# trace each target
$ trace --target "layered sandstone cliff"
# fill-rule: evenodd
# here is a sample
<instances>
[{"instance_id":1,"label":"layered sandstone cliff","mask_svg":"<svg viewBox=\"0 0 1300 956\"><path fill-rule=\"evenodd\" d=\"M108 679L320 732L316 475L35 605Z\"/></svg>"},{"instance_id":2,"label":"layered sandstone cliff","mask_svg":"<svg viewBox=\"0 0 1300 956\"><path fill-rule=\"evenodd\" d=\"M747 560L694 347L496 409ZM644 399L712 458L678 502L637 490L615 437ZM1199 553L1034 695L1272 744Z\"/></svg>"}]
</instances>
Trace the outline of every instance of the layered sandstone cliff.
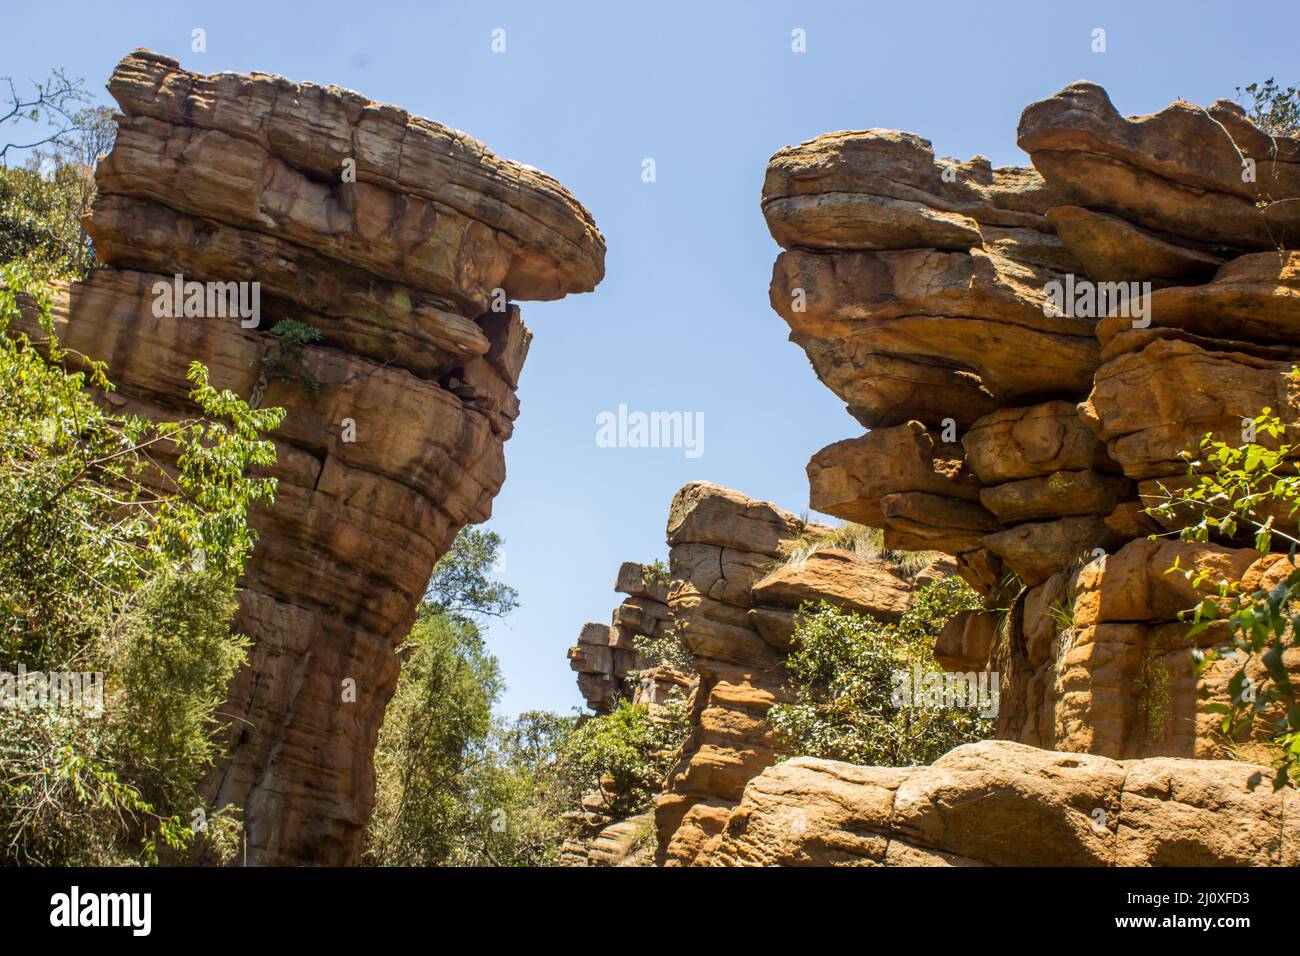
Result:
<instances>
[{"instance_id":1,"label":"layered sandstone cliff","mask_svg":"<svg viewBox=\"0 0 1300 956\"><path fill-rule=\"evenodd\" d=\"M1206 109L1181 102L1148 117L1124 118L1094 84L1078 83L1025 110L1017 140L1034 161L1033 169L934 158L926 140L887 130L830 134L775 154L764 185L763 208L773 235L785 247L774 267L770 298L822 379L870 431L817 452L808 466L813 508L881 528L891 546L935 548L955 556L965 577L998 605L1012 604L1008 633L996 635L988 616L964 615L939 647L955 666L991 661L1004 677L999 734L1034 744L1118 756L1227 754L1210 740L1174 615L1178 608L1137 598L1123 611L1100 616L1077 610L1080 593L1138 591L1163 572L1144 537L1162 529L1146 512L1164 482L1177 482L1203 434L1239 441L1242 419L1268 407L1298 422L1290 368L1300 356L1291 320L1300 299L1300 171L1300 141L1265 135L1228 101ZM1221 561L1215 548L1182 546L1183 566ZM1152 703L1129 691L1142 683L1160 683ZM1249 563L1249 551L1224 560Z\"/></svg>"},{"instance_id":2,"label":"layered sandstone cliff","mask_svg":"<svg viewBox=\"0 0 1300 956\"><path fill-rule=\"evenodd\" d=\"M1216 663L1197 681L1180 612L1202 600L1220 578L1267 585L1293 568L1284 554L1260 556L1245 539L1219 545L1147 540L1151 534L1176 532L1179 521L1149 514L1182 480L1204 434L1240 445L1243 422L1267 408L1300 431L1293 367L1300 361L1300 311L1300 140L1259 130L1229 101L1206 108L1180 102L1149 116L1123 118L1096 84L1078 83L1024 110L1018 138L1034 169L935 158L927 140L888 130L829 134L777 153L767 169L762 208L781 252L774 269L770 299L821 378L870 432L823 449L808 464L813 508L883 529L888 546L944 550L998 611L968 612L949 623L935 650L941 665L954 670L988 667L1002 674L998 735L1042 748L1122 759L1170 756L1269 760L1258 740L1225 740L1207 704L1224 700L1233 662ZM723 859L786 860L785 849L755 850L764 789L812 787L833 795L843 774L861 774L867 802L939 770L780 769L755 782L748 823L737 812ZM995 816L968 821L973 833L910 840L908 826L878 807L869 813L872 834L850 856L944 856L1010 863L968 846L997 823ZM1126 846L1126 828L1148 826L1130 816L1084 862L1229 862L1247 851L1202 834L1186 852ZM1106 771L1127 782L1134 773L1187 781L1197 814L1230 800L1196 781L1244 779L1259 768L1142 761ZM1246 848L1261 863L1295 855L1264 836ZM999 750L963 748L947 757L996 768ZM1268 805L1236 797L1241 813L1277 819L1284 796ZM933 814L963 799L963 782L931 795ZM1199 590L1170 568L1208 572ZM1196 639L1203 647L1223 636L1212 627ZM805 853L819 837L806 836L791 853ZM1157 844L1179 839L1172 823Z\"/></svg>"},{"instance_id":3,"label":"layered sandstone cliff","mask_svg":"<svg viewBox=\"0 0 1300 956\"><path fill-rule=\"evenodd\" d=\"M252 517L261 538L247 569L237 627L255 640L249 665L233 680L223 712L231 718L228 756L207 784L213 804L243 807L249 864L355 863L373 797L372 749L399 669L393 646L408 630L434 564L463 525L485 520L505 475L503 449L519 410L515 389L531 336L511 299L552 299L592 289L603 275L604 242L587 211L558 183L532 168L498 158L466 135L350 91L259 74L198 75L157 54L139 50L121 61L108 85L122 112L116 144L97 170L98 196L89 225L101 267L72 288L59 310L63 346L107 362L118 390L110 400L135 411L174 419L190 412L186 368L192 359L209 365L214 385L289 411L277 434L277 502ZM259 282L261 318L254 328L229 317L158 317L155 282ZM303 350L301 372L319 383L318 391L265 373L277 340L267 332L284 318L316 327L321 339Z\"/></svg>"}]
</instances>

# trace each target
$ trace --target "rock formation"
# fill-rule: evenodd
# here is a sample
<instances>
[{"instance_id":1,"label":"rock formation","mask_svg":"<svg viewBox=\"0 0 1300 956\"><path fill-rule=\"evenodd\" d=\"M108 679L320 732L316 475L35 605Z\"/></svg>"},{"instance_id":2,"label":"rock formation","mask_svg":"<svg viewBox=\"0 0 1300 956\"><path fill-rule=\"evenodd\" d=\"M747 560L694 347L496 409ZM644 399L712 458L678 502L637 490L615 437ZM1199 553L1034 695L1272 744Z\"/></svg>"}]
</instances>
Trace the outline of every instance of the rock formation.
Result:
<instances>
[{"instance_id":1,"label":"rock formation","mask_svg":"<svg viewBox=\"0 0 1300 956\"><path fill-rule=\"evenodd\" d=\"M667 604L669 585L666 567L626 561L619 569L614 590L628 596L614 611L611 624L585 623L577 642L568 652L571 668L578 672L578 685L589 707L598 715L609 714L622 700L648 706L653 718L668 719L660 707L674 698L680 700L692 691L695 678L665 662L655 662L639 652L641 640L661 642L675 639L671 610ZM653 854L653 814L646 812L629 814L627 794L619 792L613 777L606 776L596 790L583 796L580 807L564 815L576 832L562 845L561 866L615 866L646 865Z\"/></svg>"},{"instance_id":2,"label":"rock formation","mask_svg":"<svg viewBox=\"0 0 1300 956\"><path fill-rule=\"evenodd\" d=\"M1203 435L1241 444L1243 421L1269 407L1288 424L1290 442L1300 430L1296 366L1300 352L1300 139L1260 131L1230 101L1203 108L1180 101L1151 116L1123 118L1096 84L1078 83L1024 110L1018 138L1034 169L935 158L927 140L888 130L833 133L778 152L769 165L761 203L773 236L784 248L774 267L770 299L821 378L870 432L818 451L807 466L814 509L883 529L888 547L936 549L955 556L962 576L1005 611L965 612L948 624L935 651L941 665L954 671L988 667L1002 675L998 736L1052 750L1097 755L1086 759L995 745L961 748L930 768L902 771L794 761L757 780L732 818L717 860L774 862L845 857L895 861L1048 862L988 846L1003 809L949 827L947 808L983 791L977 777L1001 775L1045 826L1087 831L1059 813L1060 795L1006 777L1006 756L1110 778L1118 815L1106 835L1069 844L1082 863L1294 861L1294 834L1283 841L1276 826L1285 797L1238 796L1234 788L1257 767L1156 759L1164 757L1271 759L1257 739L1225 740L1207 703L1224 699L1233 664L1218 662L1197 681L1180 612L1212 594L1212 583L1195 589L1173 566L1265 586L1293 569L1284 554L1261 555L1239 540L1220 545L1146 540L1178 525L1147 512L1183 480ZM846 802L820 832L765 840L758 833L779 811L783 792ZM1180 845L1177 825L1233 803L1259 830L1221 837L1200 829ZM889 806L915 785L924 793L909 809ZM1224 635L1212 627L1196 640L1205 647ZM1152 804L1128 795L1163 788ZM1286 662L1300 676L1300 651Z\"/></svg>"},{"instance_id":3,"label":"rock formation","mask_svg":"<svg viewBox=\"0 0 1300 956\"><path fill-rule=\"evenodd\" d=\"M1025 110L1018 137L1036 168L991 168L986 160L935 160L925 139L886 130L830 134L775 154L764 185L763 208L773 235L785 248L774 268L770 299L821 378L871 432L824 448L808 464L813 508L884 529L890 547L935 549L955 555L963 575L995 604L1012 603L1010 631L1000 640L988 615L966 614L940 642L940 657L957 668L990 662L1003 673L1000 735L1042 746L1124 757L1158 754L1226 755L1205 736L1211 725L1199 705L1174 614L1198 600L1183 592L1180 607L1130 605L1122 615L1093 619L1075 603L1081 591L1125 592L1141 585L1128 572L1157 557L1144 537L1162 529L1145 511L1166 483L1179 481L1202 434L1239 438L1242 420L1266 407L1300 423L1290 369L1300 354L1288 321L1300 300L1300 186L1300 140L1263 134L1226 100L1206 109L1180 102L1147 117L1123 118L1098 86L1080 82ZM1219 548L1180 546L1184 567L1220 561ZM1132 687L1160 683L1143 705Z\"/></svg>"},{"instance_id":4,"label":"rock formation","mask_svg":"<svg viewBox=\"0 0 1300 956\"><path fill-rule=\"evenodd\" d=\"M876 558L833 548L812 551L801 560L787 561L791 548L801 537L831 530L805 522L773 505L709 483L697 482L683 487L672 500L667 527L672 581L668 598L677 632L691 655L700 678L690 700L690 734L655 809L659 846L657 860L670 866L707 863L721 830L749 781L778 758L778 744L766 715L787 693L784 660L789 650L795 612L802 603L822 601L894 621L907 609L913 589L952 568L939 561L910 575L884 557Z\"/></svg>"},{"instance_id":5,"label":"rock formation","mask_svg":"<svg viewBox=\"0 0 1300 956\"><path fill-rule=\"evenodd\" d=\"M911 768L866 767L802 756L770 768L752 782L728 822L711 861L713 865L1054 866L1300 866L1300 803L1294 790L1247 789L1249 776L1269 770L1237 762L1169 758L1117 761L1099 756L1053 752L1003 740L958 746L931 765Z\"/></svg>"},{"instance_id":6,"label":"rock formation","mask_svg":"<svg viewBox=\"0 0 1300 956\"><path fill-rule=\"evenodd\" d=\"M937 558L909 571L888 557L854 552L817 543L831 528L809 523L773 505L707 482L693 482L679 490L671 503L667 528L668 570L628 562L621 567L615 589L630 596L615 612L612 626L587 624L569 655L588 705L603 714L623 698L658 705L671 693L688 691L689 735L657 801L652 822L657 838L656 863L699 866L708 862L721 830L748 782L776 761L780 750L766 712L787 694L784 660L790 649L796 611L804 603L822 601L894 622L909 608L914 589L956 570L951 561ZM619 795L604 787L584 798L582 808L569 816L580 825L580 837L566 844L563 862L570 865L628 863L632 834L644 832L642 817L623 819L615 811ZM642 635L653 638L676 637L690 655L696 675L692 678L664 666L641 671L638 683L625 678L637 663L633 641Z\"/></svg>"},{"instance_id":7,"label":"rock formation","mask_svg":"<svg viewBox=\"0 0 1300 956\"><path fill-rule=\"evenodd\" d=\"M532 168L497 158L468 136L352 92L260 74L195 75L164 56L140 50L121 61L108 87L122 110L116 144L97 169L98 196L89 225L101 267L72 289L58 311L63 345L107 362L118 390L109 400L131 410L173 419L190 413L185 368L195 358L210 367L213 384L289 410L277 435L276 504L253 515L260 540L247 569L237 627L255 640L249 665L233 680L223 712L231 716L228 757L208 782L212 804L243 807L249 864L355 863L373 799L372 749L399 669L393 646L407 632L435 562L464 524L484 521L505 476L503 450L518 411L515 389L531 336L511 299L551 299L592 289L603 275L603 240L586 210L559 184ZM155 283L259 282L261 319L255 328L221 317L158 317ZM320 330L320 341L303 349L302 370L320 383L318 392L264 373L277 321L291 318Z\"/></svg>"},{"instance_id":8,"label":"rock formation","mask_svg":"<svg viewBox=\"0 0 1300 956\"><path fill-rule=\"evenodd\" d=\"M635 681L628 675L650 669L650 664L637 651L637 638L661 640L667 637L672 627L672 615L668 605L668 581L658 568L626 561L619 570L614 590L629 596L613 612L611 625L589 622L582 627L578 643L568 651L571 669L578 672L578 684L588 706L597 714L605 714L614 708L621 698L661 703L673 687L686 687L689 679L666 668L655 668L652 673L641 673Z\"/></svg>"},{"instance_id":9,"label":"rock formation","mask_svg":"<svg viewBox=\"0 0 1300 956\"><path fill-rule=\"evenodd\" d=\"M667 527L672 582L669 600L680 639L691 654L700 679L690 701L690 734L655 809L659 863L691 863L717 834L748 781L776 759L772 730L764 715L780 699L785 676L780 652L765 639L756 621L752 589L780 558L782 544L797 538L805 523L774 505L701 481L681 488L671 503Z\"/></svg>"},{"instance_id":10,"label":"rock formation","mask_svg":"<svg viewBox=\"0 0 1300 956\"><path fill-rule=\"evenodd\" d=\"M622 818L611 816L607 796L602 791L584 798L582 811L576 814L586 829L579 838L564 842L559 862L560 866L649 866L653 858L653 841L649 839L653 831L653 816L648 812Z\"/></svg>"}]
</instances>

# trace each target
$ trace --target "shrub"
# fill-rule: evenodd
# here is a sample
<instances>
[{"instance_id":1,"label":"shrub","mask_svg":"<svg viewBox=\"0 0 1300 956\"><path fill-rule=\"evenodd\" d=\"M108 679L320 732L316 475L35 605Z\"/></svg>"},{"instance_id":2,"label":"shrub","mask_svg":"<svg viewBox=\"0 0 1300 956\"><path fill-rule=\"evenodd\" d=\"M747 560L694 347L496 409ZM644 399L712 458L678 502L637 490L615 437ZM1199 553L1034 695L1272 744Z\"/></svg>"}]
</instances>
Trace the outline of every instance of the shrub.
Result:
<instances>
[{"instance_id":1,"label":"shrub","mask_svg":"<svg viewBox=\"0 0 1300 956\"><path fill-rule=\"evenodd\" d=\"M947 578L918 589L914 603L896 625L841 609L823 601L799 609L788 666L792 702L774 705L769 715L784 747L793 753L870 765L901 766L928 763L959 744L988 737L992 723L970 707L927 706L920 700L909 706L897 700L898 674L940 674L932 656L938 632L956 612L981 606L977 594L957 578Z\"/></svg>"},{"instance_id":2,"label":"shrub","mask_svg":"<svg viewBox=\"0 0 1300 956\"><path fill-rule=\"evenodd\" d=\"M663 787L667 773L675 761L676 753L689 729L685 700L673 698L652 710L649 706L624 700L610 713L589 718L578 726L566 740L560 752L561 772L573 806L584 794L602 789L615 798L609 812L616 816L629 816L647 809Z\"/></svg>"},{"instance_id":3,"label":"shrub","mask_svg":"<svg viewBox=\"0 0 1300 956\"><path fill-rule=\"evenodd\" d=\"M1180 617L1191 622L1190 638L1217 621L1225 622L1229 639L1207 650L1192 649L1198 676L1212 660L1233 660L1238 663L1227 685L1230 701L1209 703L1205 710L1222 715L1221 731L1233 739L1254 725L1263 724L1277 751L1274 789L1293 784L1300 765L1300 694L1289 671L1286 655L1300 647L1300 569L1268 590L1247 591L1239 581L1210 580L1207 574L1178 566L1168 570L1181 573L1196 587L1212 593ZM1205 435L1200 444L1200 459L1187 455L1189 485L1173 490L1160 486L1161 503L1148 510L1180 525L1180 537L1190 541L1235 540L1245 531L1261 555L1281 543L1294 565L1300 542L1300 475L1294 457L1298 448L1285 441L1287 426L1266 408L1244 428L1254 439L1235 445ZM1252 662L1263 664L1264 676L1259 682L1250 676ZM1201 699L1208 699L1208 689L1202 688Z\"/></svg>"}]
</instances>

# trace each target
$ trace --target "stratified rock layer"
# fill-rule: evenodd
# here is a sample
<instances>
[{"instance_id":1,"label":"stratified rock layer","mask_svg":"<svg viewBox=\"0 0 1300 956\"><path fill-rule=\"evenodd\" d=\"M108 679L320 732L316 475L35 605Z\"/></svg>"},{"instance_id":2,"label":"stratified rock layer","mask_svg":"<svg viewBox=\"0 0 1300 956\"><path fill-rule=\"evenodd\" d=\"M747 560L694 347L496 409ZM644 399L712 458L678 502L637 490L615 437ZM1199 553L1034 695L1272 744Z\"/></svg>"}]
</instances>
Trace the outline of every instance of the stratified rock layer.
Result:
<instances>
[{"instance_id":1,"label":"stratified rock layer","mask_svg":"<svg viewBox=\"0 0 1300 956\"><path fill-rule=\"evenodd\" d=\"M697 481L682 488L672 500L667 529L672 580L668 598L676 632L691 654L700 678L689 701L690 733L655 808L659 862L669 865L701 865L707 863L725 822L751 779L776 761L780 750L767 712L788 694L785 658L790 648L796 610L803 604L821 601L886 620L897 620L910 605L914 589L953 570L951 563L939 562L908 574L888 560L828 547L791 561L790 548L800 538L831 530L810 525L773 505L712 484Z\"/></svg>"},{"instance_id":2,"label":"stratified rock layer","mask_svg":"<svg viewBox=\"0 0 1300 956\"><path fill-rule=\"evenodd\" d=\"M578 643L569 649L570 666L578 675L579 688L590 708L598 714L609 713L622 698L657 703L663 702L671 688L684 686L690 681L668 668L656 668L653 674L644 674L633 682L632 673L650 667L637 650L638 639L662 640L669 636L672 626L672 613L668 605L669 582L659 568L626 561L619 570L615 590L628 596L613 613L612 624L586 623L581 630Z\"/></svg>"},{"instance_id":3,"label":"stratified rock layer","mask_svg":"<svg viewBox=\"0 0 1300 956\"><path fill-rule=\"evenodd\" d=\"M784 248L774 267L770 299L823 381L870 432L818 451L808 465L813 509L882 528L889 547L937 549L956 556L961 575L1007 612L996 629L985 616L967 615L939 640L939 659L959 671L987 664L1002 675L998 734L1043 747L1123 757L1250 755L1259 741L1223 739L1198 692L1180 611L1206 596L1185 588L1179 605L1142 603L1167 590L1153 584L1180 556L1183 568L1228 564L1259 577L1283 573L1248 548L1193 546L1152 550L1143 538L1179 524L1145 512L1181 482L1204 434L1240 445L1243 422L1269 407L1300 438L1300 385L1290 371L1300 359L1300 140L1256 129L1238 106L1223 100L1206 109L1182 101L1149 116L1123 117L1096 84L1077 83L1024 111L1017 137L1035 169L991 168L985 160L936 160L926 140L889 130L832 133L778 152L770 161L761 204L773 236ZM1091 610L1098 595L1131 594L1122 616L1098 617ZM1221 700L1227 673L1210 669L1200 683Z\"/></svg>"},{"instance_id":4,"label":"stratified rock layer","mask_svg":"<svg viewBox=\"0 0 1300 956\"><path fill-rule=\"evenodd\" d=\"M119 405L173 419L189 412L185 369L194 358L210 366L213 384L289 410L277 435L279 489L275 505L253 515L260 540L247 569L237 626L255 640L250 663L234 680L223 712L231 718L228 757L207 782L213 804L243 807L249 864L354 863L373 801L372 749L399 669L393 646L408 630L434 564L463 525L485 520L505 474L503 450L519 408L514 393L530 337L511 298L549 299L592 289L603 274L603 242L589 214L557 182L530 168L499 159L465 135L352 92L259 74L196 75L161 55L139 50L120 63L108 85L122 112L116 145L97 170L99 194L89 226L102 267L74 287L60 317L63 346L109 362ZM155 286L177 274L188 281L261 283L261 322L244 329L236 318L157 318ZM263 373L274 324L289 318L317 327L322 339L303 351L302 370L320 382L318 393Z\"/></svg>"}]
</instances>

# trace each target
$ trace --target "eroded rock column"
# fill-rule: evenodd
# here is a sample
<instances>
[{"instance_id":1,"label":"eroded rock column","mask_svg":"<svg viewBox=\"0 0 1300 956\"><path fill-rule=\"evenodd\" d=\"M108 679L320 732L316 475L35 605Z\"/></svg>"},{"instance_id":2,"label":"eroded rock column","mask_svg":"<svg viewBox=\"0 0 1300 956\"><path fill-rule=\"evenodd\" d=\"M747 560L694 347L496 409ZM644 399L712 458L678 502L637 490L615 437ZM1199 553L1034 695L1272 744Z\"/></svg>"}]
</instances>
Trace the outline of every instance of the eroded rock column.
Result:
<instances>
[{"instance_id":1,"label":"eroded rock column","mask_svg":"<svg viewBox=\"0 0 1300 956\"><path fill-rule=\"evenodd\" d=\"M63 306L63 345L109 362L118 404L168 419L189 414L185 368L195 358L211 367L213 384L289 410L277 435L277 502L252 517L261 538L247 568L237 627L255 640L249 665L234 680L223 712L230 720L229 755L207 783L212 804L243 807L249 864L355 863L373 799L372 750L399 669L393 648L409 628L433 566L463 525L485 520L505 475L503 449L519 410L515 390L531 336L513 299L551 299L592 289L603 275L604 242L586 210L558 183L532 168L498 158L468 136L353 92L261 74L198 75L157 54L139 50L121 61L108 85L122 112L116 145L97 170L99 192L89 229L101 264ZM202 311L160 316L157 289L180 275L185 282L258 283L261 309L256 326ZM277 341L269 332L283 318L313 326L321 340L303 349L299 369L318 389L266 372Z\"/></svg>"},{"instance_id":2,"label":"eroded rock column","mask_svg":"<svg viewBox=\"0 0 1300 956\"><path fill-rule=\"evenodd\" d=\"M954 570L951 562L939 561L910 573L887 559L827 547L792 561L790 549L801 537L831 530L823 526L811 525L771 504L704 481L682 487L672 501L667 528L672 582L668 593L675 629L691 655L700 677L690 700L690 733L655 808L659 862L668 865L704 865L710 862L725 823L751 781L779 758L780 744L767 715L773 705L789 698L786 663L799 606L824 600L836 606L896 622L910 605L915 589Z\"/></svg>"}]
</instances>

